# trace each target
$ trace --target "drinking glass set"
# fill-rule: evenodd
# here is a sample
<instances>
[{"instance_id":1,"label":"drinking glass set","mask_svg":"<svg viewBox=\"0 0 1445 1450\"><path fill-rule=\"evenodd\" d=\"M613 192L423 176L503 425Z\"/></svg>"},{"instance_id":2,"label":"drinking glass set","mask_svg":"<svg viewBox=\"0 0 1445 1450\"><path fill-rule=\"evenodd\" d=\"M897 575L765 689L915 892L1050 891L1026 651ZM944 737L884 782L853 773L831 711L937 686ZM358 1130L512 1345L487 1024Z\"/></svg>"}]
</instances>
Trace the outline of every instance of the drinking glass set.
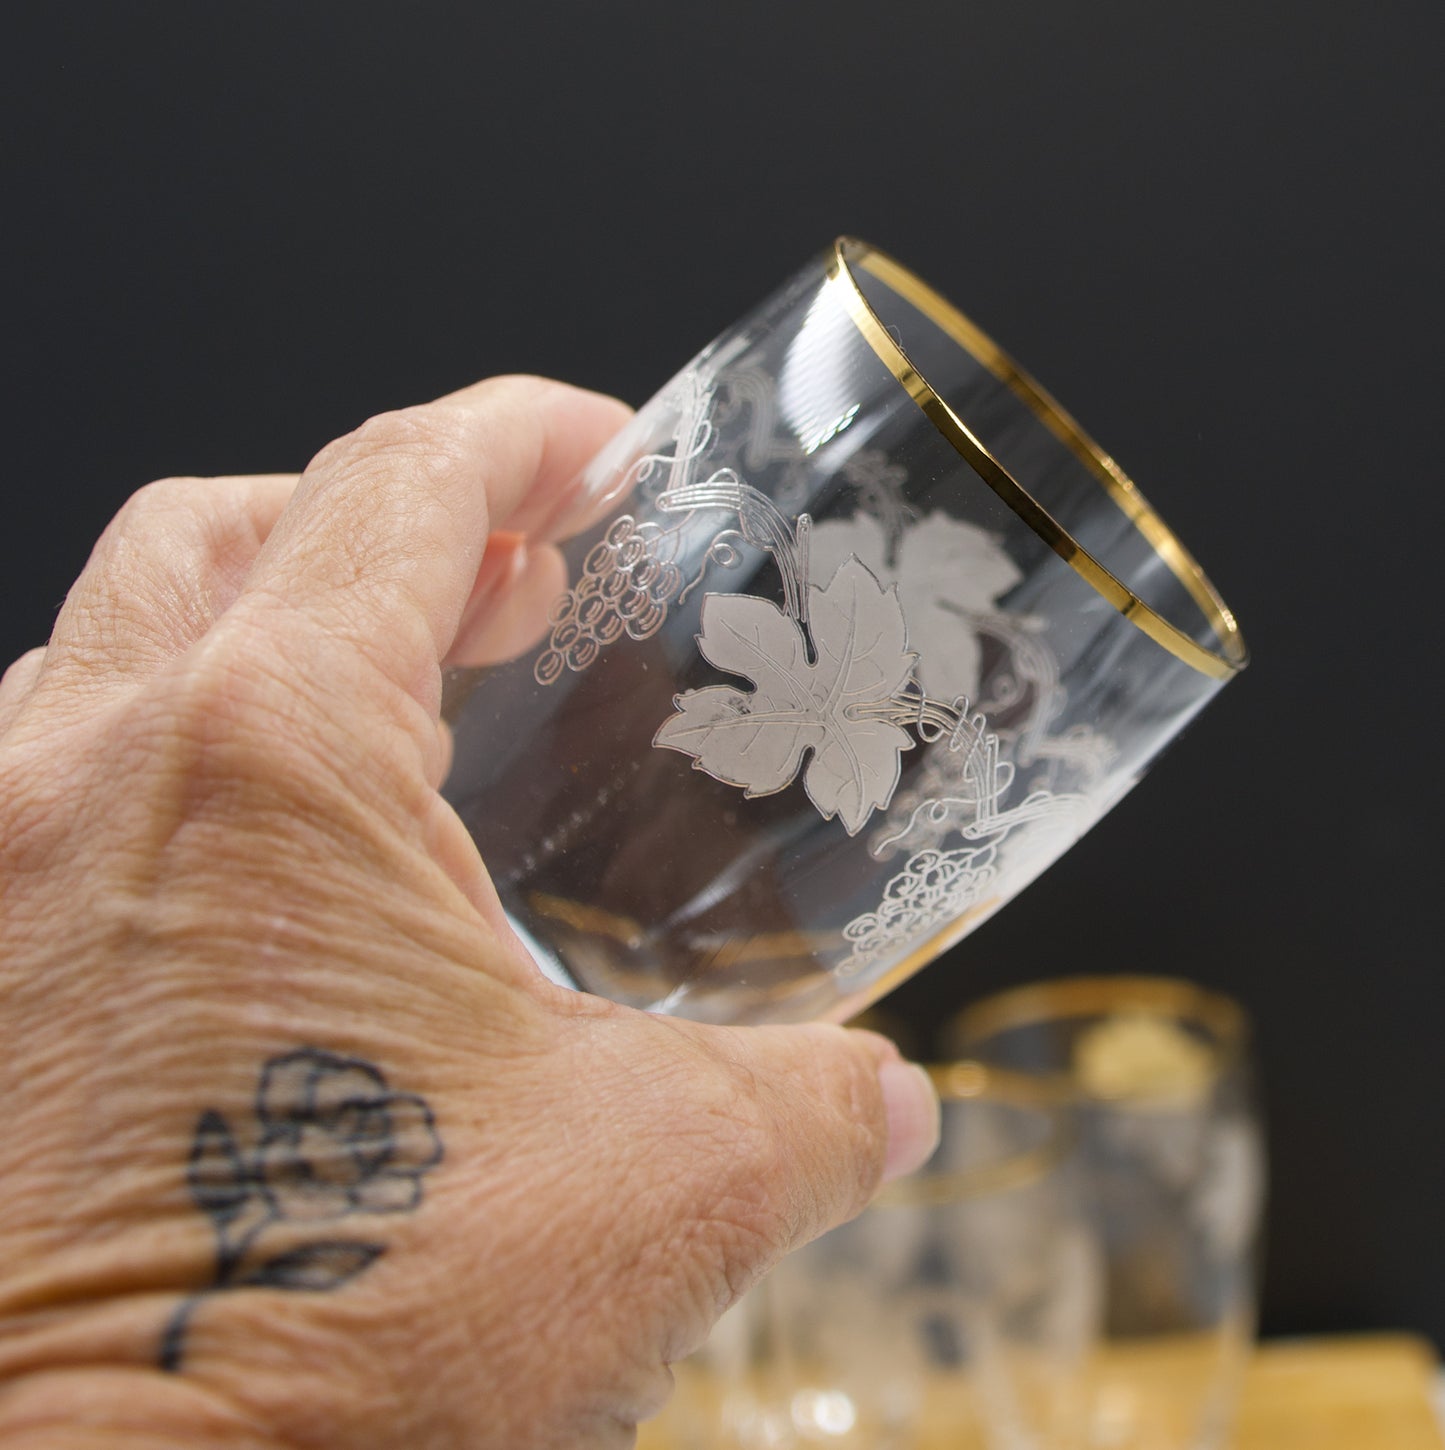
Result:
<instances>
[{"instance_id":1,"label":"drinking glass set","mask_svg":"<svg viewBox=\"0 0 1445 1450\"><path fill-rule=\"evenodd\" d=\"M643 1009L723 1023L850 1019L1009 902L1138 782L1151 760L1248 661L1236 620L1185 548L1117 465L1034 380L942 296L878 249L844 237L693 359L573 482L558 513L582 522L562 547L570 579L519 658L449 677L444 707L456 744L446 795L477 842L513 928L549 978ZM865 1215L794 1256L724 1318L702 1356L679 1370L679 1395L650 1443L686 1447L989 1445L990 1450L1204 1450L1219 1444L1252 1328L1252 1261L1263 1175L1241 1010L1228 1001L1167 979L1111 978L1047 983L980 1003L956 1022L953 1063L934 1069L945 1106L941 1152L924 1175L891 1186Z\"/></svg>"},{"instance_id":2,"label":"drinking glass set","mask_svg":"<svg viewBox=\"0 0 1445 1450\"><path fill-rule=\"evenodd\" d=\"M932 1070L943 1102L943 1143L926 1171L889 1186L863 1215L791 1256L726 1315L703 1350L677 1370L677 1392L665 1413L642 1432L642 1450L864 1450L1217 1450L1225 1444L1254 1325L1256 1244L1264 1181L1263 1141L1253 1105L1245 1019L1233 1002L1169 978L1064 979L1002 994L962 1014L952 1036L968 1057Z\"/></svg>"}]
</instances>

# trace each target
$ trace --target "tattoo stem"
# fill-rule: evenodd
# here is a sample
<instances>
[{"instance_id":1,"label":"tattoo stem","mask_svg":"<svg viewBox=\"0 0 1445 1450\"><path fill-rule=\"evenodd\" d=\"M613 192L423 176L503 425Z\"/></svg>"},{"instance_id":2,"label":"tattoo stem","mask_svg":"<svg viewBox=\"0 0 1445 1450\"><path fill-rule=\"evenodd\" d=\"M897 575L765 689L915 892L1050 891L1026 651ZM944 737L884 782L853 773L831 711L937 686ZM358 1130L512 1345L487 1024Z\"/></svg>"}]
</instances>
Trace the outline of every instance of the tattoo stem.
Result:
<instances>
[{"instance_id":1,"label":"tattoo stem","mask_svg":"<svg viewBox=\"0 0 1445 1450\"><path fill-rule=\"evenodd\" d=\"M205 1294L197 1294L184 1300L169 1320L162 1337L159 1361L161 1369L170 1373L178 1373L183 1355L184 1341L191 1316Z\"/></svg>"}]
</instances>

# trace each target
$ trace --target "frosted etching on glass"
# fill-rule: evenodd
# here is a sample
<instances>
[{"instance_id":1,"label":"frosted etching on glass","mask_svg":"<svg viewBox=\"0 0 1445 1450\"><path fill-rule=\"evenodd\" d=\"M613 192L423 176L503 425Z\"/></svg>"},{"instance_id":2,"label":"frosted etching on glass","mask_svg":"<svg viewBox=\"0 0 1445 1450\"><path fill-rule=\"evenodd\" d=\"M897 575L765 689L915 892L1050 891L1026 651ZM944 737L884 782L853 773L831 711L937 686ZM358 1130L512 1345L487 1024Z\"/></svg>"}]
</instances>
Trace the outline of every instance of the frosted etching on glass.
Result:
<instances>
[{"instance_id":1,"label":"frosted etching on glass","mask_svg":"<svg viewBox=\"0 0 1445 1450\"><path fill-rule=\"evenodd\" d=\"M1119 470L1034 383L945 301L877 250L843 239L696 355L561 491L536 529L543 566L568 570L549 609L518 593L504 605L539 642L512 659L449 672L443 708L456 746L443 794L477 844L508 919L549 977L639 1008L721 1023L845 1019L991 916L1135 785L1160 751L1247 659L1233 619L1185 551Z\"/></svg>"},{"instance_id":2,"label":"frosted etching on glass","mask_svg":"<svg viewBox=\"0 0 1445 1450\"><path fill-rule=\"evenodd\" d=\"M711 594L704 599L699 647L711 664L754 681L751 694L727 686L692 690L676 697L678 712L659 728L653 744L692 755L696 767L757 797L784 789L797 776L805 751L813 752L802 781L807 795L826 819L837 815L850 835L858 833L874 809L888 804L900 778L899 754L914 742L892 717L900 712L895 696L904 688L917 657L906 648L905 622L896 589L885 590L856 557L848 558L825 587L810 586L809 626L811 657L802 624L765 599L739 594ZM911 707L902 699L904 718Z\"/></svg>"},{"instance_id":3,"label":"frosted etching on glass","mask_svg":"<svg viewBox=\"0 0 1445 1450\"><path fill-rule=\"evenodd\" d=\"M651 637L715 566L734 567L745 545L766 551L777 566L782 602L743 592L704 594L696 646L709 664L752 685L716 684L679 693L651 743L691 757L693 767L753 798L776 794L798 782L817 811L855 837L879 814L865 847L877 861L907 853L874 909L855 916L841 931L851 953L833 968L844 979L887 964L976 910L1013 894L1077 838L1099 811L1089 792L1114 756L1109 742L1086 728L1050 735L1064 696L1038 621L1002 610L997 602L1024 578L1021 569L988 531L936 509L921 518L904 500L907 471L875 450L857 449L839 468L859 500L854 515L815 522L807 511L789 517L731 466L707 467L723 419L749 418L745 442L729 451L743 463L796 465L850 424L852 408L804 445L770 436L774 417L750 371L714 354L682 373L659 401L675 411L670 451L649 452L629 464L610 495L641 494L654 511L677 519L668 527L620 513L583 560L582 578L552 606L550 637L533 666L543 686L590 667L606 645ZM682 567L699 513L730 515L712 534L690 579ZM902 753L921 745L925 756L908 789L899 795ZM990 647L989 700L975 708ZM990 712L1008 712L1013 722L1005 732L990 727ZM1013 801L1019 769L1032 771L1025 794Z\"/></svg>"}]
</instances>

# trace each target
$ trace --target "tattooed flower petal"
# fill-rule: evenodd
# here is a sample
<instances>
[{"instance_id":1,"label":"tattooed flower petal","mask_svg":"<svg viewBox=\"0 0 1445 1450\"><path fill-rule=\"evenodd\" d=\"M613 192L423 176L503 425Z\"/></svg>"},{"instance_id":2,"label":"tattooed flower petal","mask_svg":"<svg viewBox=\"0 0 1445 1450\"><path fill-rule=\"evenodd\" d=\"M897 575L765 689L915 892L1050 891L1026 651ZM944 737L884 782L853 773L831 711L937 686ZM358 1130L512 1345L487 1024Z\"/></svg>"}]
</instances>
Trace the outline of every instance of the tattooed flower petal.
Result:
<instances>
[{"instance_id":1,"label":"tattooed flower petal","mask_svg":"<svg viewBox=\"0 0 1445 1450\"><path fill-rule=\"evenodd\" d=\"M385 1165L387 1173L420 1174L438 1163L442 1156L442 1148L430 1109L422 1098L416 1095L396 1093L387 1100L391 1129L390 1152Z\"/></svg>"},{"instance_id":2,"label":"tattooed flower petal","mask_svg":"<svg viewBox=\"0 0 1445 1450\"><path fill-rule=\"evenodd\" d=\"M398 1211L393 1205L412 1206L420 1197L419 1177L439 1161L442 1149L428 1107L417 1095L392 1092L381 1074L369 1065L310 1048L273 1061L264 1076L257 1110L267 1131L256 1153L256 1174L276 1213L283 1218L309 1220L339 1217L368 1203L367 1186L381 1177L405 1180L401 1188L388 1186L369 1196L378 1211Z\"/></svg>"},{"instance_id":3,"label":"tattooed flower petal","mask_svg":"<svg viewBox=\"0 0 1445 1450\"><path fill-rule=\"evenodd\" d=\"M313 1074L308 1116L319 1117L359 1106L384 1105L390 1096L385 1080L375 1068L341 1059L319 1061Z\"/></svg>"},{"instance_id":4,"label":"tattooed flower petal","mask_svg":"<svg viewBox=\"0 0 1445 1450\"><path fill-rule=\"evenodd\" d=\"M422 1193L422 1186L418 1177L395 1174L382 1174L368 1179L353 1190L352 1201L358 1211L372 1213L393 1213L409 1211L419 1203Z\"/></svg>"}]
</instances>

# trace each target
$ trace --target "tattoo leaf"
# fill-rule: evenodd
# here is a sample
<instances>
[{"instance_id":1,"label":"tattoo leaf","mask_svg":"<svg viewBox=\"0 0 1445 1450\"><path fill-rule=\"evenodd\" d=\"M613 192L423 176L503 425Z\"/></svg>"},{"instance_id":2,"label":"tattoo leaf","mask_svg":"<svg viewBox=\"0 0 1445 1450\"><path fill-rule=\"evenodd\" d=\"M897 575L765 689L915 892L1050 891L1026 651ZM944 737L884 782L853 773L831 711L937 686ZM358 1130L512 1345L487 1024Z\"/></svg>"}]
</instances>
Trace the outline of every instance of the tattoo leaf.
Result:
<instances>
[{"instance_id":1,"label":"tattoo leaf","mask_svg":"<svg viewBox=\"0 0 1445 1450\"><path fill-rule=\"evenodd\" d=\"M312 1243L274 1256L234 1283L238 1287L257 1287L303 1291L324 1291L338 1288L360 1274L385 1251L385 1244L338 1240Z\"/></svg>"},{"instance_id":2,"label":"tattoo leaf","mask_svg":"<svg viewBox=\"0 0 1445 1450\"><path fill-rule=\"evenodd\" d=\"M230 1222L240 1213L252 1191L248 1175L227 1122L221 1114L212 1110L204 1113L198 1122L187 1167L187 1179L193 1197L199 1207L221 1227Z\"/></svg>"}]
</instances>

